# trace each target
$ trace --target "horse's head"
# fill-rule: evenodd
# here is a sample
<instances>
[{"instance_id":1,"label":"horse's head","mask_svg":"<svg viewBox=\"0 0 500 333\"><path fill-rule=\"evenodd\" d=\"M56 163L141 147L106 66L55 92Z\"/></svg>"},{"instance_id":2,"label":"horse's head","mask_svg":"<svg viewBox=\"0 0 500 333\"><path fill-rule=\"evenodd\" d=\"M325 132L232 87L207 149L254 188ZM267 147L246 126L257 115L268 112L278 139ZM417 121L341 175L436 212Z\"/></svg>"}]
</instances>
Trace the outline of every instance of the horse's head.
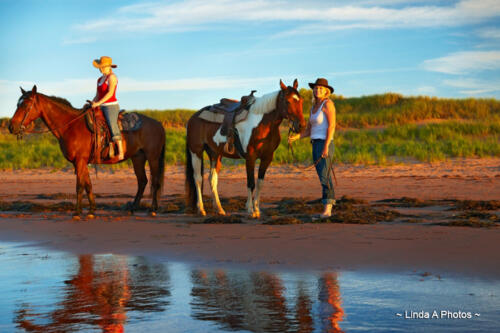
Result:
<instances>
[{"instance_id":1,"label":"horse's head","mask_svg":"<svg viewBox=\"0 0 500 333\"><path fill-rule=\"evenodd\" d=\"M298 85L297 79L294 79L293 87L287 86L280 80L281 91L279 92L278 101L278 108L283 117L287 119L291 122L292 130L299 133L305 128L306 124L303 115L303 99L300 95L297 89Z\"/></svg>"},{"instance_id":2,"label":"horse's head","mask_svg":"<svg viewBox=\"0 0 500 333\"><path fill-rule=\"evenodd\" d=\"M10 121L9 128L10 133L18 135L22 135L23 132L30 123L41 116L40 108L37 107L37 88L35 84L31 91L24 91L22 87L21 90L22 94L18 101L17 108L13 116Z\"/></svg>"}]
</instances>

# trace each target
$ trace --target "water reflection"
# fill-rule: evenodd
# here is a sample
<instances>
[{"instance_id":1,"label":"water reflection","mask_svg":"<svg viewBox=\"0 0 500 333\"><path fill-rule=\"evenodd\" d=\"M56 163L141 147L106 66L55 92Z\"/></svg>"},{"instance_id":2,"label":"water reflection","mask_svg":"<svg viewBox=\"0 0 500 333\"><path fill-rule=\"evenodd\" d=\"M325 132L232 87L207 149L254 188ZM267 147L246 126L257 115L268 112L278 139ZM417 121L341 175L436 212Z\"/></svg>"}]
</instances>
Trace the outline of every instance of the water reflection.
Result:
<instances>
[{"instance_id":1,"label":"water reflection","mask_svg":"<svg viewBox=\"0 0 500 333\"><path fill-rule=\"evenodd\" d=\"M62 300L55 306L55 310L47 314L39 313L36 306L28 303L23 303L16 312L15 321L18 327L30 332L62 332L100 327L101 332L124 332L124 325L127 319L127 313L132 311L147 312L162 312L168 304L169 288L169 275L164 265L150 265L141 257L129 263L127 257L114 255L108 256L80 255L78 259L78 272L70 279L65 281ZM38 325L36 321L46 322Z\"/></svg>"},{"instance_id":2,"label":"water reflection","mask_svg":"<svg viewBox=\"0 0 500 333\"><path fill-rule=\"evenodd\" d=\"M368 331L372 332L405 331L417 332L456 331L481 332L498 331L500 281L469 278L448 278L425 277L412 273L340 272L260 272L231 269L196 269L184 263L153 263L146 258L111 255L87 255L77 256L26 247L2 247L0 242L0 331L53 332L209 332L232 331L273 332L317 332ZM467 320L406 320L396 314L408 310L421 310L430 311L434 309L472 312L480 315Z\"/></svg>"},{"instance_id":3,"label":"water reflection","mask_svg":"<svg viewBox=\"0 0 500 333\"><path fill-rule=\"evenodd\" d=\"M321 332L344 332L339 328L339 323L343 319L344 311L341 305L341 299L338 281L336 273L326 273L318 280L318 285L320 289L318 297L320 302Z\"/></svg>"},{"instance_id":4,"label":"water reflection","mask_svg":"<svg viewBox=\"0 0 500 333\"><path fill-rule=\"evenodd\" d=\"M231 330L247 330L257 332L313 332L315 328L314 317L318 318L317 328L323 332L342 332L339 325L344 313L341 304L340 291L335 273L325 273L317 282L317 288L311 288L311 281L300 280L293 286L285 288L282 279L279 275L263 272L244 274L236 272L193 270L191 274L191 281L192 285L191 296L192 317L196 319L214 322L222 329ZM312 314L315 296L319 300L318 304L319 308L317 315Z\"/></svg>"}]
</instances>

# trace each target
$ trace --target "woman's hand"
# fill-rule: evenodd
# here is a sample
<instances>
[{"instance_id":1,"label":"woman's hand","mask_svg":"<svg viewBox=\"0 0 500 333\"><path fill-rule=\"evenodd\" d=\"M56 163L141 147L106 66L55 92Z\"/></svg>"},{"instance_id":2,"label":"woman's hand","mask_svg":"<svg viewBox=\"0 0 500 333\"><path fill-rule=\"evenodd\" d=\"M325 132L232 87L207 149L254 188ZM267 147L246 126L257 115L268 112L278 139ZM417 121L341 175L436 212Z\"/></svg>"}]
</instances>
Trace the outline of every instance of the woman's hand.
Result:
<instances>
[{"instance_id":1,"label":"woman's hand","mask_svg":"<svg viewBox=\"0 0 500 333\"><path fill-rule=\"evenodd\" d=\"M328 157L328 149L327 145L325 145L325 149L324 147L321 157L321 158L325 158Z\"/></svg>"},{"instance_id":2,"label":"woman's hand","mask_svg":"<svg viewBox=\"0 0 500 333\"><path fill-rule=\"evenodd\" d=\"M99 107L100 103L99 105L97 102L92 102L91 106L93 107L91 108L95 108Z\"/></svg>"},{"instance_id":3,"label":"woman's hand","mask_svg":"<svg viewBox=\"0 0 500 333\"><path fill-rule=\"evenodd\" d=\"M294 134L296 135L292 135L288 137L288 143L290 144L299 139L300 139L301 135L299 134Z\"/></svg>"}]
</instances>

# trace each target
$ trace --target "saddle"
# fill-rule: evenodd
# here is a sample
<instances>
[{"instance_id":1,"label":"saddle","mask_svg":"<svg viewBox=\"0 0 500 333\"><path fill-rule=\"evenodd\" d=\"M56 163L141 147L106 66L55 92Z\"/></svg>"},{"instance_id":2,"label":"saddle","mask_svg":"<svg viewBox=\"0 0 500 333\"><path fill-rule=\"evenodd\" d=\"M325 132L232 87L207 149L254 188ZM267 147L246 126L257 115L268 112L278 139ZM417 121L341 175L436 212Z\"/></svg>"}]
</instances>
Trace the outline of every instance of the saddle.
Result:
<instances>
[{"instance_id":1,"label":"saddle","mask_svg":"<svg viewBox=\"0 0 500 333\"><path fill-rule=\"evenodd\" d=\"M111 159L110 154L110 144L113 143L110 130L104 114L100 108L96 108L88 111L85 116L87 126L93 135L92 142L92 155L90 159L90 163L99 164ZM121 132L131 131L135 131L141 128L142 124L142 119L138 113L127 113L123 110L121 110L118 117L118 125ZM114 151L117 151L117 147L114 147Z\"/></svg>"},{"instance_id":2,"label":"saddle","mask_svg":"<svg viewBox=\"0 0 500 333\"><path fill-rule=\"evenodd\" d=\"M201 110L200 117L201 118L212 122L221 123L220 133L228 138L224 148L225 152L229 154L234 154L234 142L236 138L239 145L239 139L237 129L235 128L235 124L244 120L247 118L249 108L256 101L254 94L257 90L252 90L250 94L245 96L242 96L240 101L226 98L221 99L219 103L206 107Z\"/></svg>"}]
</instances>

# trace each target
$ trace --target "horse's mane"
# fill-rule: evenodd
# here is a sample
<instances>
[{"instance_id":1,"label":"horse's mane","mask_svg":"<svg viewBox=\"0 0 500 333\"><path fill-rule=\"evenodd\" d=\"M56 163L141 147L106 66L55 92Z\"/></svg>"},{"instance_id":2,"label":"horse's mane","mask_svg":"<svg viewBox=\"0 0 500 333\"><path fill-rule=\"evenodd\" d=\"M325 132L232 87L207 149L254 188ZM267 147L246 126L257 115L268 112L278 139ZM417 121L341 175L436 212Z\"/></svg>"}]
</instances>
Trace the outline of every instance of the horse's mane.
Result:
<instances>
[{"instance_id":1,"label":"horse's mane","mask_svg":"<svg viewBox=\"0 0 500 333\"><path fill-rule=\"evenodd\" d=\"M53 96L45 96L52 100L61 104L63 104L72 108L74 108L70 102L66 99L61 97Z\"/></svg>"},{"instance_id":2,"label":"horse's mane","mask_svg":"<svg viewBox=\"0 0 500 333\"><path fill-rule=\"evenodd\" d=\"M277 98L279 93L279 91L274 91L276 92L269 93L264 95L260 97L257 97L255 102L250 108L250 112L257 114L265 114L270 112L276 109Z\"/></svg>"},{"instance_id":3,"label":"horse's mane","mask_svg":"<svg viewBox=\"0 0 500 333\"><path fill-rule=\"evenodd\" d=\"M81 109L76 108L72 106L72 105L67 99L60 97L55 96L51 96L43 95L52 101L67 107L75 111L81 111Z\"/></svg>"}]
</instances>

